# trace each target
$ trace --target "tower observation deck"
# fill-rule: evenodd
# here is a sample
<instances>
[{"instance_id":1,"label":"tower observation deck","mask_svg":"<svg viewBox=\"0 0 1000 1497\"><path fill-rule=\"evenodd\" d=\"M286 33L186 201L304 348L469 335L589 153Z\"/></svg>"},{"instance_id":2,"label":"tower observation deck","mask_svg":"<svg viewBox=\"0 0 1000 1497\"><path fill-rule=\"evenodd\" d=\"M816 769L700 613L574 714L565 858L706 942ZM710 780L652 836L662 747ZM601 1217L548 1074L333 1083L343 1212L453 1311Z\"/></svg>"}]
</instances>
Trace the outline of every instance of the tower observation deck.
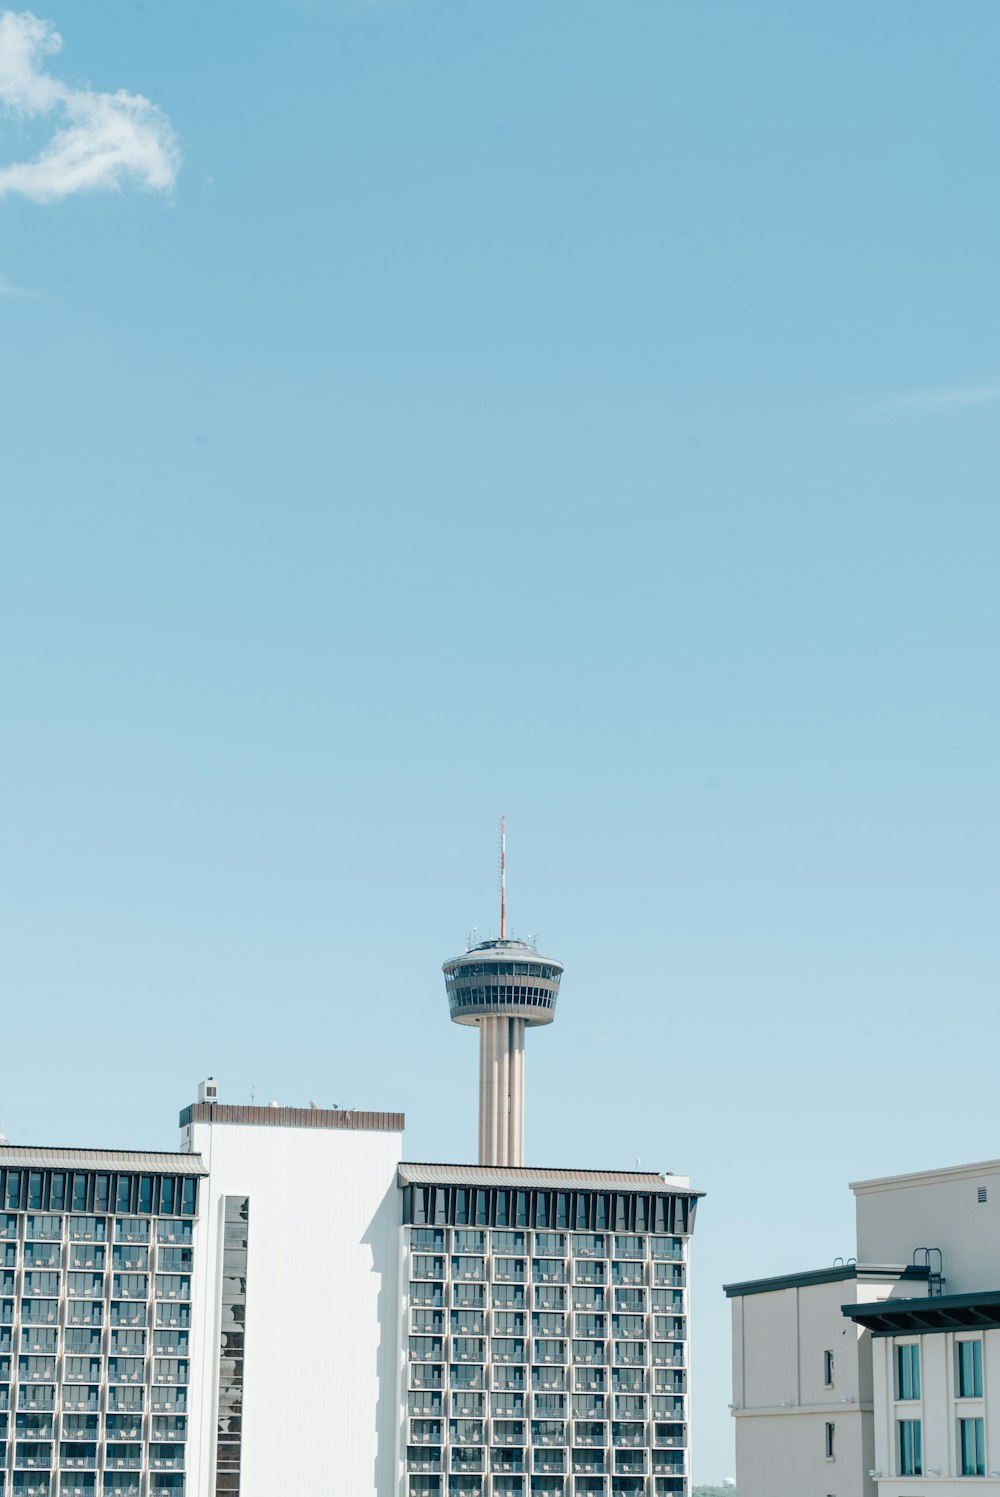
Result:
<instances>
[{"instance_id":1,"label":"tower observation deck","mask_svg":"<svg viewBox=\"0 0 1000 1497\"><path fill-rule=\"evenodd\" d=\"M506 937L505 830L501 831L501 937L470 946L464 954L443 964L451 1021L479 1028L480 1048L479 1122L479 1165L523 1165L524 1093L524 1030L553 1022L563 968L559 962L541 955L531 943Z\"/></svg>"}]
</instances>

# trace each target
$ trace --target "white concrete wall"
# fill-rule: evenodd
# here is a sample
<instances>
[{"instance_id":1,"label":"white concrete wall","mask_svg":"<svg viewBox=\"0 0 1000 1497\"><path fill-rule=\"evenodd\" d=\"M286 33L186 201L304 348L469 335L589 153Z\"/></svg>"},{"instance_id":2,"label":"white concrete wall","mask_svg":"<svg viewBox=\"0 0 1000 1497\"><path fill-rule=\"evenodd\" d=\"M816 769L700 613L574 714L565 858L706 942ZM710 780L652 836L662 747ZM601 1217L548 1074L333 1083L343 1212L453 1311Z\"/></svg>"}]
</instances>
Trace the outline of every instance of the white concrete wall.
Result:
<instances>
[{"instance_id":1,"label":"white concrete wall","mask_svg":"<svg viewBox=\"0 0 1000 1497\"><path fill-rule=\"evenodd\" d=\"M398 1255L401 1232L401 1196L394 1174L401 1155L401 1133L195 1122L191 1127L190 1149L201 1154L211 1173L201 1186L200 1222L195 1248L189 1497L211 1497L218 1353L223 1197L249 1196L246 1338L241 1497L386 1497L395 1490L397 1454Z\"/></svg>"},{"instance_id":2,"label":"white concrete wall","mask_svg":"<svg viewBox=\"0 0 1000 1497\"><path fill-rule=\"evenodd\" d=\"M852 1497L868 1490L860 1478L864 1467L865 1428L858 1412L846 1416L834 1411L821 1412L798 1410L778 1416L755 1415L736 1421L736 1464L738 1497ZM835 1459L824 1459L826 1419L832 1419L836 1425Z\"/></svg>"},{"instance_id":3,"label":"white concrete wall","mask_svg":"<svg viewBox=\"0 0 1000 1497\"><path fill-rule=\"evenodd\" d=\"M737 1488L741 1497L873 1497L876 1488L867 1473L874 1468L874 1419L872 1403L871 1338L841 1314L843 1304L889 1297L895 1280L847 1279L824 1284L802 1285L733 1298L734 1414L736 1421ZM825 1423L835 1424L835 1457L830 1461L825 1454ZM824 1351L834 1354L834 1384L824 1385Z\"/></svg>"},{"instance_id":4,"label":"white concrete wall","mask_svg":"<svg viewBox=\"0 0 1000 1497\"><path fill-rule=\"evenodd\" d=\"M945 1293L963 1293L996 1287L1000 1274L997 1264L1000 1245L1000 1160L913 1175L851 1184L856 1196L858 1260L873 1263L910 1263L915 1247L928 1246L940 1248L944 1257ZM978 1203L978 1188L987 1188L987 1203ZM897 1293L920 1293L919 1285L911 1291L901 1284Z\"/></svg>"},{"instance_id":5,"label":"white concrete wall","mask_svg":"<svg viewBox=\"0 0 1000 1497\"><path fill-rule=\"evenodd\" d=\"M1000 1330L983 1333L983 1399L956 1399L956 1371L955 1334L947 1333L918 1337L878 1338L874 1341L874 1371L876 1386L876 1421L875 1468L883 1474L877 1483L879 1497L914 1497L926 1487L937 1497L961 1497L972 1489L994 1494L1000 1493L1000 1476L991 1478L989 1472L1000 1471ZM958 1421L960 1417L985 1419L986 1477L976 1479L959 1476ZM921 1399L897 1402L895 1398L895 1346L915 1339L920 1343ZM923 1478L898 1476L897 1421L902 1418L922 1420ZM963 1330L962 1338L979 1334Z\"/></svg>"}]
</instances>

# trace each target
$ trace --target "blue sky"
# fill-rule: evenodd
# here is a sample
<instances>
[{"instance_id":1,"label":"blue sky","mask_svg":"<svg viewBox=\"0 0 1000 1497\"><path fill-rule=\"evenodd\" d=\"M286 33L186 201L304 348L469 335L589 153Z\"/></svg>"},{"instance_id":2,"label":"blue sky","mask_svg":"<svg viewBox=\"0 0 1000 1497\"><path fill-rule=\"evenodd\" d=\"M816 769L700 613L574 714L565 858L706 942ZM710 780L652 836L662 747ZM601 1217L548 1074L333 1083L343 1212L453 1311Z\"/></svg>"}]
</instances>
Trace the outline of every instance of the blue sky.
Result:
<instances>
[{"instance_id":1,"label":"blue sky","mask_svg":"<svg viewBox=\"0 0 1000 1497\"><path fill-rule=\"evenodd\" d=\"M567 965L558 1023L529 1044L527 1150L534 1163L670 1167L707 1189L696 1238L694 1472L703 1481L732 1472L726 1280L819 1265L852 1248L851 1178L997 1155L992 1073L998 977L997 439L1000 428L996 5L605 2L60 3L37 11L65 44L1 75L0 246L0 909L4 1079L0 1127L20 1141L171 1146L176 1111L210 1071L226 1095L406 1109L410 1158L470 1156L474 1149L475 1040L448 1024L440 964L495 917L496 820L509 816L511 919ZM150 104L105 103L119 89Z\"/></svg>"}]
</instances>

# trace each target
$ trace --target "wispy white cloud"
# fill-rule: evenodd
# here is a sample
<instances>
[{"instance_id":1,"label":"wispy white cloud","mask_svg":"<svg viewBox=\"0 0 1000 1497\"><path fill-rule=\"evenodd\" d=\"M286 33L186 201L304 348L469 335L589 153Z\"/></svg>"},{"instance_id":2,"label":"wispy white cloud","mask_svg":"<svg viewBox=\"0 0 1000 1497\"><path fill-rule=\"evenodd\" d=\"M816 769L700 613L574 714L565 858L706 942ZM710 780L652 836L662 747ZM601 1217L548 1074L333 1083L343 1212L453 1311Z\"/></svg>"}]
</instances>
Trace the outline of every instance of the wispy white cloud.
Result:
<instances>
[{"instance_id":1,"label":"wispy white cloud","mask_svg":"<svg viewBox=\"0 0 1000 1497\"><path fill-rule=\"evenodd\" d=\"M866 413L871 416L902 414L935 414L986 405L1000 404L1000 384L986 384L929 391L917 391L901 394L871 403Z\"/></svg>"},{"instance_id":2,"label":"wispy white cloud","mask_svg":"<svg viewBox=\"0 0 1000 1497\"><path fill-rule=\"evenodd\" d=\"M32 160L0 167L0 197L16 193L38 202L53 202L79 191L120 188L128 182L152 191L170 191L176 180L182 159L177 134L164 113L146 98L120 90L112 94L66 84L44 70L44 61L62 49L62 39L52 24L28 12L0 11L0 109L25 119L52 115L57 128L45 148Z\"/></svg>"},{"instance_id":3,"label":"wispy white cloud","mask_svg":"<svg viewBox=\"0 0 1000 1497\"><path fill-rule=\"evenodd\" d=\"M38 293L26 289L13 284L5 277L0 274L0 298L22 299L35 297Z\"/></svg>"}]
</instances>

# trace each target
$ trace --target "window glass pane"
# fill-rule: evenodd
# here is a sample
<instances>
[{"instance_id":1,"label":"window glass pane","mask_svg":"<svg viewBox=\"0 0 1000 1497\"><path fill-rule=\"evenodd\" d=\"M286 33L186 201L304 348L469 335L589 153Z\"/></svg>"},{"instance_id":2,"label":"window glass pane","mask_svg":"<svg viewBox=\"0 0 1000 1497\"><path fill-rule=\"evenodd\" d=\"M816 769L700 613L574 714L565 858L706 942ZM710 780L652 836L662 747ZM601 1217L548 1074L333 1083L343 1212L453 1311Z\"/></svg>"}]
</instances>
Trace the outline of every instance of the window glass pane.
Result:
<instances>
[{"instance_id":1,"label":"window glass pane","mask_svg":"<svg viewBox=\"0 0 1000 1497\"><path fill-rule=\"evenodd\" d=\"M965 1419L959 1420L961 1475L985 1475L985 1461L983 1423L983 1419Z\"/></svg>"},{"instance_id":2,"label":"window glass pane","mask_svg":"<svg viewBox=\"0 0 1000 1497\"><path fill-rule=\"evenodd\" d=\"M905 1344L897 1347L897 1397L901 1400L918 1399L920 1395L920 1364L919 1357L920 1349L918 1344Z\"/></svg>"},{"instance_id":3,"label":"window glass pane","mask_svg":"<svg viewBox=\"0 0 1000 1497\"><path fill-rule=\"evenodd\" d=\"M960 1397L982 1397L982 1345L980 1341L966 1341L957 1342L958 1366L958 1392Z\"/></svg>"}]
</instances>

